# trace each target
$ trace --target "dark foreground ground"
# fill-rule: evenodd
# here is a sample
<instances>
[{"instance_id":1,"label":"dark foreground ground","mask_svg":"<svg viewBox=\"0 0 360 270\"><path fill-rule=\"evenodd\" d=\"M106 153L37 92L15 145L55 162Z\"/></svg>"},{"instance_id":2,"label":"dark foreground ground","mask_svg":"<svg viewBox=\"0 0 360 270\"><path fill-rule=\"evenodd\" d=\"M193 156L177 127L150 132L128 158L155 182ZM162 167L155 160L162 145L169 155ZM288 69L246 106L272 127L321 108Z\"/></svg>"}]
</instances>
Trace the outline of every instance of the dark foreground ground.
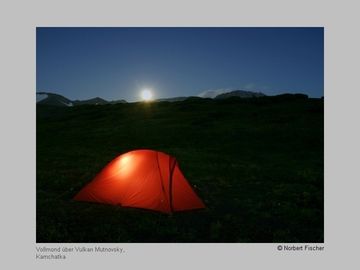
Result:
<instances>
[{"instance_id":1,"label":"dark foreground ground","mask_svg":"<svg viewBox=\"0 0 360 270\"><path fill-rule=\"evenodd\" d=\"M37 242L323 242L323 202L324 196L323 151L323 100L318 99L266 97L244 100L234 98L220 101L194 99L180 102L140 103L95 106L90 105L67 108L37 106ZM167 215L139 209L72 201L73 196L101 170L107 163L120 154L132 150L146 148L162 151L176 157L184 174L190 183L197 186L197 193L207 205L207 209Z\"/></svg>"}]
</instances>

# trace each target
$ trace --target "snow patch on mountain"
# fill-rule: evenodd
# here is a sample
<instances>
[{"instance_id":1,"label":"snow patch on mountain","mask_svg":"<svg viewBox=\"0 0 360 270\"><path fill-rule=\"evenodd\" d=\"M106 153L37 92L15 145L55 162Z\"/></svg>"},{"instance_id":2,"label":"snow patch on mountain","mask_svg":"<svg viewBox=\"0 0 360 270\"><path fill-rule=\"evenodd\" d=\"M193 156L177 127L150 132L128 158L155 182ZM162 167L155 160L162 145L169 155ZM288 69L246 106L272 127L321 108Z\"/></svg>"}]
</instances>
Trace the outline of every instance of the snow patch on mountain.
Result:
<instances>
[{"instance_id":1,"label":"snow patch on mountain","mask_svg":"<svg viewBox=\"0 0 360 270\"><path fill-rule=\"evenodd\" d=\"M213 90L206 90L202 92L199 94L198 95L199 97L206 98L214 98L219 95L222 94L227 93L233 91L230 89L215 89Z\"/></svg>"},{"instance_id":2,"label":"snow patch on mountain","mask_svg":"<svg viewBox=\"0 0 360 270\"><path fill-rule=\"evenodd\" d=\"M65 102L60 100L60 102L66 106L71 107L73 106L73 103L71 102Z\"/></svg>"},{"instance_id":3,"label":"snow patch on mountain","mask_svg":"<svg viewBox=\"0 0 360 270\"><path fill-rule=\"evenodd\" d=\"M40 102L40 101L45 99L48 98L48 95L43 93L36 93L36 102Z\"/></svg>"}]
</instances>

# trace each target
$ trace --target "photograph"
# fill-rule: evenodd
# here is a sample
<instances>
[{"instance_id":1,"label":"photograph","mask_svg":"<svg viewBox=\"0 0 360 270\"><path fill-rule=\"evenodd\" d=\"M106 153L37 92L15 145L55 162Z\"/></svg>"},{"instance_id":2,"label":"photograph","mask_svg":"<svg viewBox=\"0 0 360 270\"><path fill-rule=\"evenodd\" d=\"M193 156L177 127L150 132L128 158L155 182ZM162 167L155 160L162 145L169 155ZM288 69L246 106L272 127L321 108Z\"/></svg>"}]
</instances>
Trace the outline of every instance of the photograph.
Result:
<instances>
[{"instance_id":1,"label":"photograph","mask_svg":"<svg viewBox=\"0 0 360 270\"><path fill-rule=\"evenodd\" d=\"M36 243L324 243L324 27L268 27L194 27L84 27L72 26L60 27L38 26L33 32L36 43L36 91L32 90L36 105Z\"/></svg>"}]
</instances>

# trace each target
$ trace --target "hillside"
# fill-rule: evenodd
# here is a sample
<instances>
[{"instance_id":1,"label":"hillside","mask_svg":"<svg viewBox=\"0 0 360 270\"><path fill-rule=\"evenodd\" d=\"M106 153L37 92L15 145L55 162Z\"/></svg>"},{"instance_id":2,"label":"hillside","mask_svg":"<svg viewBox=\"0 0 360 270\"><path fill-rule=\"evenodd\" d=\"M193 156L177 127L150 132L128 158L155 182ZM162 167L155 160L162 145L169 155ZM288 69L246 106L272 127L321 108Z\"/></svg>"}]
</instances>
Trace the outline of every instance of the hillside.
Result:
<instances>
[{"instance_id":1,"label":"hillside","mask_svg":"<svg viewBox=\"0 0 360 270\"><path fill-rule=\"evenodd\" d=\"M95 98L94 98L86 100L76 100L73 102L75 106L76 105L101 105L108 104L109 102L101 98L97 97Z\"/></svg>"},{"instance_id":2,"label":"hillside","mask_svg":"<svg viewBox=\"0 0 360 270\"><path fill-rule=\"evenodd\" d=\"M233 242L250 243L285 242L296 243L324 241L324 100L291 96L273 97L218 99L188 99L184 101L170 102L109 104L101 106L75 106L71 107L37 106L36 140L37 192L36 196L37 212L37 242L107 243L146 242ZM208 209L174 214L170 216L146 210L74 201L73 196L101 170L111 160L121 154L134 149L152 149L162 151L176 157L185 176L205 203Z\"/></svg>"}]
</instances>

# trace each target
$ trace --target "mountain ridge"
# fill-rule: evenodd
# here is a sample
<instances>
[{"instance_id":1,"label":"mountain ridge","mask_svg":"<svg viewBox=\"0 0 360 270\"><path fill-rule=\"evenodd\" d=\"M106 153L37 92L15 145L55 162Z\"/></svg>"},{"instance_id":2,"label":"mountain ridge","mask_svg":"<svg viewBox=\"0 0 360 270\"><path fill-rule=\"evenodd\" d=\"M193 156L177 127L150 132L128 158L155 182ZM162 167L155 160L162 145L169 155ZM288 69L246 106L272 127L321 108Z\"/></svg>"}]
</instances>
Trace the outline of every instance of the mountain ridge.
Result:
<instances>
[{"instance_id":1,"label":"mountain ridge","mask_svg":"<svg viewBox=\"0 0 360 270\"><path fill-rule=\"evenodd\" d=\"M234 90L229 92L219 94L213 98L196 96L181 96L169 98L161 98L153 100L153 102L175 102L198 99L205 99L222 100L230 98L239 98L244 99L266 97L273 97L278 99L301 98L308 98L307 94L295 93L286 93L272 96L268 96L261 92L257 92L242 90ZM86 105L104 105L108 104L129 103L123 99L109 101L99 97L92 98L84 100L71 100L59 94L47 92L36 92L36 103L40 105L58 106L67 107Z\"/></svg>"},{"instance_id":2,"label":"mountain ridge","mask_svg":"<svg viewBox=\"0 0 360 270\"><path fill-rule=\"evenodd\" d=\"M36 92L36 99L37 99L36 103L40 105L58 106L67 107L86 105L103 105L108 104L127 103L127 101L123 99L119 100L116 100L108 101L102 98L98 97L93 98L84 100L71 100L59 94L47 92Z\"/></svg>"}]
</instances>

